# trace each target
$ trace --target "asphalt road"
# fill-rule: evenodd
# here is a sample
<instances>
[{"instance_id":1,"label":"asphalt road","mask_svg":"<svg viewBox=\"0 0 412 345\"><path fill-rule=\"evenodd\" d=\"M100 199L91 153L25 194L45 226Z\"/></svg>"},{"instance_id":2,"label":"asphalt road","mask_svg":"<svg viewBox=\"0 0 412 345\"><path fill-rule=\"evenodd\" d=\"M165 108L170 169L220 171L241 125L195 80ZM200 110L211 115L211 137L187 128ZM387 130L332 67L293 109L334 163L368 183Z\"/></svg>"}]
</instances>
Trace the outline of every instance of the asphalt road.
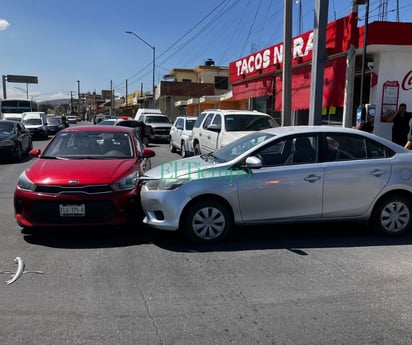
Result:
<instances>
[{"instance_id":1,"label":"asphalt road","mask_svg":"<svg viewBox=\"0 0 412 345\"><path fill-rule=\"evenodd\" d=\"M310 344L412 344L412 278L412 235L396 238L379 237L358 224L343 224L344 229L337 228L340 224L257 227L239 230L225 243L204 246L194 245L173 233L160 233L143 227L134 229L77 229L27 234L15 223L12 202L13 190L19 174L31 161L15 164L0 164L0 232L0 345L23 345L90 344L108 345L119 344L199 345ZM179 156L168 152L168 144L151 145L158 155L151 162L155 165ZM12 285L5 284L16 269L15 257L21 257L26 265L24 275ZM43 146L46 141L39 141L34 146Z\"/></svg>"}]
</instances>

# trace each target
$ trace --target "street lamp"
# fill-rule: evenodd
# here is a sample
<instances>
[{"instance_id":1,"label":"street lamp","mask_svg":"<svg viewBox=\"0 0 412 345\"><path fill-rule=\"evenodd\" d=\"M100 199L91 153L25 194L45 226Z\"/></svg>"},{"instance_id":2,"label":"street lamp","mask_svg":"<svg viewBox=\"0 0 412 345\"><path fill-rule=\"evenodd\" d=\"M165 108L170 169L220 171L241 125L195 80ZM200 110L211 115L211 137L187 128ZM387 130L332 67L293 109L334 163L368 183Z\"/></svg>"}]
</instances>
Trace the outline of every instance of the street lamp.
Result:
<instances>
[{"instance_id":1,"label":"street lamp","mask_svg":"<svg viewBox=\"0 0 412 345\"><path fill-rule=\"evenodd\" d=\"M26 84L26 90L22 89L24 88L17 87L13 87L16 89L22 91L26 93L26 97L27 101L29 99L28 84L27 82Z\"/></svg>"},{"instance_id":2,"label":"street lamp","mask_svg":"<svg viewBox=\"0 0 412 345\"><path fill-rule=\"evenodd\" d=\"M126 31L127 34L131 34L133 35L144 43L149 47L151 48L153 52L152 65L152 90L153 104L153 108L155 108L155 46L150 45L149 43L135 33L131 31Z\"/></svg>"}]
</instances>

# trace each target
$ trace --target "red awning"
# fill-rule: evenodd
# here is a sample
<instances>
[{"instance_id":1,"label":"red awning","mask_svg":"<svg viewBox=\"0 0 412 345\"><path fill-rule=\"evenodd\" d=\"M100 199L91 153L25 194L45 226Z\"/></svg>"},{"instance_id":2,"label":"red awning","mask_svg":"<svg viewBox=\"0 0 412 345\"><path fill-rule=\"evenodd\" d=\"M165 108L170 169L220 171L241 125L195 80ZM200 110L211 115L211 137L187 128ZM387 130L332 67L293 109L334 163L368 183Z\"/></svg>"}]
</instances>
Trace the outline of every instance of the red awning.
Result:
<instances>
[{"instance_id":1,"label":"red awning","mask_svg":"<svg viewBox=\"0 0 412 345\"><path fill-rule=\"evenodd\" d=\"M324 73L323 98L323 107L339 106L343 108L344 100L344 91L346 67L346 57L342 57L330 61L325 64ZM311 66L304 67L293 70L292 75L292 83L291 106L292 110L309 109L311 82ZM275 111L282 111L282 74L277 74L275 80Z\"/></svg>"},{"instance_id":2,"label":"red awning","mask_svg":"<svg viewBox=\"0 0 412 345\"><path fill-rule=\"evenodd\" d=\"M236 100L266 96L269 96L273 94L273 74L268 75L263 77L238 83L232 87L233 99Z\"/></svg>"}]
</instances>

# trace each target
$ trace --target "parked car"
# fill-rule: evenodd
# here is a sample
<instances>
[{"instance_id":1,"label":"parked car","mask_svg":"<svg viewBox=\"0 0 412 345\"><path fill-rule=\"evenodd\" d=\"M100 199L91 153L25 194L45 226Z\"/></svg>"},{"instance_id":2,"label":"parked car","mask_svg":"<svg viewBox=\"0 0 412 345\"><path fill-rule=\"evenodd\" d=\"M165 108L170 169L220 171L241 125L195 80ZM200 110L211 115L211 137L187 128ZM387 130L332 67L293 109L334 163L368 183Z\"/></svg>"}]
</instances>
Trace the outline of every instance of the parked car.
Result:
<instances>
[{"instance_id":1,"label":"parked car","mask_svg":"<svg viewBox=\"0 0 412 345\"><path fill-rule=\"evenodd\" d=\"M32 148L32 139L30 133L21 122L9 120L0 120L0 158L7 161L14 161L18 162L21 161L23 155L28 153Z\"/></svg>"},{"instance_id":2,"label":"parked car","mask_svg":"<svg viewBox=\"0 0 412 345\"><path fill-rule=\"evenodd\" d=\"M136 112L134 119L139 121L143 121L143 116L153 114L158 114L163 115L160 109L148 108L139 108Z\"/></svg>"},{"instance_id":3,"label":"parked car","mask_svg":"<svg viewBox=\"0 0 412 345\"><path fill-rule=\"evenodd\" d=\"M111 126L115 125L115 124L117 120L118 119L114 119L108 118L107 119L103 119L96 124L101 125L107 125Z\"/></svg>"},{"instance_id":4,"label":"parked car","mask_svg":"<svg viewBox=\"0 0 412 345\"><path fill-rule=\"evenodd\" d=\"M103 114L97 114L93 119L94 124L98 124L100 122L105 119L105 115Z\"/></svg>"},{"instance_id":5,"label":"parked car","mask_svg":"<svg viewBox=\"0 0 412 345\"><path fill-rule=\"evenodd\" d=\"M134 128L137 130L138 134L141 139L143 144L147 147L149 146L151 132L151 128L143 123L142 121L138 121L133 119L105 119L107 120L103 120L98 123L100 125L107 125L122 126Z\"/></svg>"},{"instance_id":6,"label":"parked car","mask_svg":"<svg viewBox=\"0 0 412 345\"><path fill-rule=\"evenodd\" d=\"M254 132L228 144L211 154L191 157L160 165L148 171L142 180L141 201L145 215L144 222L154 228L174 231L180 228L194 241L209 242L223 240L236 225L272 224L279 223L338 221L358 221L367 224L376 232L388 235L399 235L411 230L412 222L412 152L384 138L357 129L329 126L293 126L268 129Z\"/></svg>"},{"instance_id":7,"label":"parked car","mask_svg":"<svg viewBox=\"0 0 412 345\"><path fill-rule=\"evenodd\" d=\"M142 159L155 156L155 152L149 149L139 147L136 132L130 128L118 126L99 126L91 125L69 127L57 133L50 141L43 152L39 149L30 150L30 155L37 158L19 177L14 195L15 218L19 225L26 228L73 226L97 226L123 224L137 221L140 208L138 179L144 172L142 166Z\"/></svg>"},{"instance_id":8,"label":"parked car","mask_svg":"<svg viewBox=\"0 0 412 345\"><path fill-rule=\"evenodd\" d=\"M160 114L144 114L139 117L135 120L141 121L150 128L150 141L156 141L156 140L169 142L170 138L170 130L172 126L172 122L170 120L166 115Z\"/></svg>"},{"instance_id":9,"label":"parked car","mask_svg":"<svg viewBox=\"0 0 412 345\"><path fill-rule=\"evenodd\" d=\"M206 154L217 150L237 139L253 131L269 128L279 127L278 123L268 114L255 111L210 109L201 113L197 119L192 130L192 143L195 155Z\"/></svg>"},{"instance_id":10,"label":"parked car","mask_svg":"<svg viewBox=\"0 0 412 345\"><path fill-rule=\"evenodd\" d=\"M151 127L147 126L144 122L135 120L133 119L118 119L115 124L117 126L122 126L134 128L138 131L138 134L142 141L145 146L148 147L150 143L151 129Z\"/></svg>"},{"instance_id":11,"label":"parked car","mask_svg":"<svg viewBox=\"0 0 412 345\"><path fill-rule=\"evenodd\" d=\"M67 115L66 117L69 124L76 124L78 122L78 118L76 114L69 114L71 115Z\"/></svg>"},{"instance_id":12,"label":"parked car","mask_svg":"<svg viewBox=\"0 0 412 345\"><path fill-rule=\"evenodd\" d=\"M192 136L191 138L192 130L193 126L197 118L196 116L187 117L185 116L178 116L175 120L172 127L170 131L170 151L173 152L180 151L182 157L193 155Z\"/></svg>"},{"instance_id":13,"label":"parked car","mask_svg":"<svg viewBox=\"0 0 412 345\"><path fill-rule=\"evenodd\" d=\"M98 125L107 126L105 125L114 126L121 126L134 128L137 134L139 141L139 145L144 148L149 146L150 128L146 126L143 122L132 119L127 120L121 119L107 119L99 122ZM146 170L151 168L151 158L145 158L142 163L145 169Z\"/></svg>"},{"instance_id":14,"label":"parked car","mask_svg":"<svg viewBox=\"0 0 412 345\"><path fill-rule=\"evenodd\" d=\"M47 118L47 126L48 132L50 135L54 135L65 127L60 116L54 116L48 115Z\"/></svg>"},{"instance_id":15,"label":"parked car","mask_svg":"<svg viewBox=\"0 0 412 345\"><path fill-rule=\"evenodd\" d=\"M26 128L30 131L32 138L48 139L47 115L43 112L23 112L22 122Z\"/></svg>"}]
</instances>

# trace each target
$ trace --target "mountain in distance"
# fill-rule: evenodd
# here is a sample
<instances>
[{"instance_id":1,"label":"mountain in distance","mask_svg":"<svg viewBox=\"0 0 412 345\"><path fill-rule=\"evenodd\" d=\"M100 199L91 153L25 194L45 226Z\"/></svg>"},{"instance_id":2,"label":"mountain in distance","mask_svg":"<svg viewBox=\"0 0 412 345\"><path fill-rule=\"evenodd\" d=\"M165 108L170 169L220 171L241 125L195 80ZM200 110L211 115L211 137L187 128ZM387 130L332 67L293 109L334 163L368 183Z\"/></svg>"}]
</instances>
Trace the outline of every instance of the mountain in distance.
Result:
<instances>
[{"instance_id":1,"label":"mountain in distance","mask_svg":"<svg viewBox=\"0 0 412 345\"><path fill-rule=\"evenodd\" d=\"M70 98L63 98L61 99L57 99L42 101L36 102L39 104L49 104L54 106L64 104L69 104L70 102Z\"/></svg>"}]
</instances>

